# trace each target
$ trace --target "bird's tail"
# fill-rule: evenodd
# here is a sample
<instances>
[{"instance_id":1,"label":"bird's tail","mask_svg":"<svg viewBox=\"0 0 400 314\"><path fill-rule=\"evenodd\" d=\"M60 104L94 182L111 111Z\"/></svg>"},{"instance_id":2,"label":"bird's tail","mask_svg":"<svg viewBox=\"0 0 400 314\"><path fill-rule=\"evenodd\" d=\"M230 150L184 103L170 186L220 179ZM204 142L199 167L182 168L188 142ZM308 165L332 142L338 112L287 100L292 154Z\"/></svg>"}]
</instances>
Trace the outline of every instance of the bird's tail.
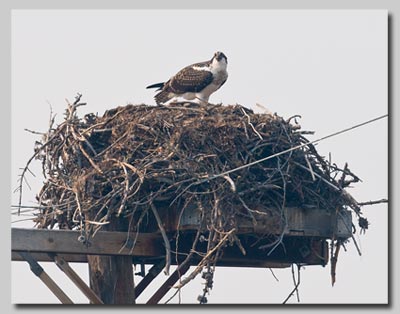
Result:
<instances>
[{"instance_id":1,"label":"bird's tail","mask_svg":"<svg viewBox=\"0 0 400 314\"><path fill-rule=\"evenodd\" d=\"M165 103L170 100L173 96L169 91L165 90L163 90L155 95L154 98L157 104L160 105L164 104Z\"/></svg>"},{"instance_id":2,"label":"bird's tail","mask_svg":"<svg viewBox=\"0 0 400 314\"><path fill-rule=\"evenodd\" d=\"M157 90L161 90L164 86L165 83L163 81L162 83L158 83L147 86L146 89L157 88L159 89Z\"/></svg>"}]
</instances>

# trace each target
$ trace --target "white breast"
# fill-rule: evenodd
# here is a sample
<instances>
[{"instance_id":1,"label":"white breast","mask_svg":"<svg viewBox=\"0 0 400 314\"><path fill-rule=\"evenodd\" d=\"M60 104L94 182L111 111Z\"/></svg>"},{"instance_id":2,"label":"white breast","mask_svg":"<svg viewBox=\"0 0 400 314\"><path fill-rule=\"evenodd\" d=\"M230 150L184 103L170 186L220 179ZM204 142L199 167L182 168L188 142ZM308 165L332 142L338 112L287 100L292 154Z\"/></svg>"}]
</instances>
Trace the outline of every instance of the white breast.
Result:
<instances>
[{"instance_id":1,"label":"white breast","mask_svg":"<svg viewBox=\"0 0 400 314\"><path fill-rule=\"evenodd\" d=\"M213 76L213 82L202 90L201 92L197 93L196 94L196 98L198 98L202 100L203 101L208 102L210 95L220 88L221 84L226 80L228 76L227 70L227 64L224 59L218 62L215 58L212 63L211 63L209 67L202 67L198 67L200 71L201 70L208 70L212 72Z\"/></svg>"},{"instance_id":2,"label":"white breast","mask_svg":"<svg viewBox=\"0 0 400 314\"><path fill-rule=\"evenodd\" d=\"M227 69L227 64L225 60L225 59L218 61L215 59L214 59L210 66L210 71L213 73L214 77L213 83L219 86L226 80L228 76Z\"/></svg>"}]
</instances>

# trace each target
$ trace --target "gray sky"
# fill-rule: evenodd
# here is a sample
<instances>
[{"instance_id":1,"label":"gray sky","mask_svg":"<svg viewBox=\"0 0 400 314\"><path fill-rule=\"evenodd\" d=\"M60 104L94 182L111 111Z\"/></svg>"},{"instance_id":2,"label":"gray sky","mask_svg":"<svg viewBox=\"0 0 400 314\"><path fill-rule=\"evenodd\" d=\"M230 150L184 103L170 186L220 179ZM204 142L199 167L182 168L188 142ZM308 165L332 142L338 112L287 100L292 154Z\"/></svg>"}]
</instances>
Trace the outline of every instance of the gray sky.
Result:
<instances>
[{"instance_id":1,"label":"gray sky","mask_svg":"<svg viewBox=\"0 0 400 314\"><path fill-rule=\"evenodd\" d=\"M303 129L317 131L311 140L387 113L387 11L231 11L227 10L211 11L14 11L12 25L12 188L16 187L19 172L33 152L33 144L37 137L23 130L46 131L51 107L61 123L67 97L72 102L77 92L83 93L83 100L89 104L81 110L81 115L91 111L102 114L105 110L129 103L142 103L153 104L154 91L144 89L147 85L165 80L188 64L209 59L215 51L221 50L228 56L228 82L210 98L210 102L229 104L239 103L260 112L255 103L260 104L286 118L298 114L302 115L301 124ZM337 283L331 288L329 267L310 266L301 271L300 299L304 303L383 303L387 301L387 205L364 207L364 214L372 224L366 235L356 236L363 253L360 258L352 242L347 245L347 252L341 252L337 267ZM334 162L341 166L348 161L350 169L362 179L350 192L359 201L387 198L387 141L387 119L319 143L317 147L319 153L326 156L330 153ZM273 270L280 282L276 281L268 269L218 268L215 275L215 285L208 298L210 303L281 303L293 288L291 269ZM12 268L12 302L17 303L57 303L58 301L30 271L26 264L14 262ZM87 301L65 278L54 266L46 263L45 268L77 303ZM24 205L32 204L41 184L39 164L32 168L37 177L29 180L32 190L25 189ZM195 302L203 287L200 278L185 288L182 294L182 302ZM144 302L165 277L161 274L158 279L137 302ZM87 279L86 265L74 265L77 270ZM14 223L12 227L32 227L32 222ZM12 203L17 204L17 194L12 195ZM17 220L25 217L13 217Z\"/></svg>"}]
</instances>

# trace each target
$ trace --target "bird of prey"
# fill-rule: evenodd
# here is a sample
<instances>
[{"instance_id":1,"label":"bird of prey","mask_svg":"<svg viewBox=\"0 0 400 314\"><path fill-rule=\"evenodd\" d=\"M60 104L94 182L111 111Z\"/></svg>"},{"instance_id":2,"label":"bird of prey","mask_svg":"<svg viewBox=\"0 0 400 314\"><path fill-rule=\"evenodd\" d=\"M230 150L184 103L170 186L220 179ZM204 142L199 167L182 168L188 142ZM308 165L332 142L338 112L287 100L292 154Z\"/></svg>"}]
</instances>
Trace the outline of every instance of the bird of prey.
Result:
<instances>
[{"instance_id":1,"label":"bird of prey","mask_svg":"<svg viewBox=\"0 0 400 314\"><path fill-rule=\"evenodd\" d=\"M157 91L160 91L154 96L155 100L158 105L166 105L178 102L193 102L203 104L208 103L210 95L220 88L226 81L228 76L227 69L227 58L223 52L216 52L211 60L190 65L181 70L166 82L153 84L145 88L158 88Z\"/></svg>"}]
</instances>

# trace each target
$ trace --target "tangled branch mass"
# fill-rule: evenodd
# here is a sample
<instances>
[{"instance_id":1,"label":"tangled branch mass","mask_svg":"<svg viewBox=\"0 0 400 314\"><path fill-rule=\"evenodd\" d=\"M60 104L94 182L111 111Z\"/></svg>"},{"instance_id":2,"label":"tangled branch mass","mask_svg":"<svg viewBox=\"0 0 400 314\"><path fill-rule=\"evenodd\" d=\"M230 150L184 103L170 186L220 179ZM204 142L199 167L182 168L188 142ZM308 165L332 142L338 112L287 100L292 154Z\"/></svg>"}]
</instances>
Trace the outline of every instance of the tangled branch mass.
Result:
<instances>
[{"instance_id":1,"label":"tangled branch mass","mask_svg":"<svg viewBox=\"0 0 400 314\"><path fill-rule=\"evenodd\" d=\"M92 235L99 229L105 228L114 221L118 221L124 231L143 232L161 232L166 243L172 239L178 239L181 223L185 213L195 208L198 213L190 256L196 253L198 242L207 242L207 250L200 259L199 268L216 263L227 245L237 246L246 253L235 233L242 227L237 222L244 219L255 227L259 216L268 216L272 212L279 213L284 223L284 209L288 207L307 209L319 209L332 212L350 208L364 223L363 229L369 226L362 216L358 204L345 190L350 185L359 180L346 166L342 170L318 154L315 148L305 137L310 132L302 131L295 117L286 120L275 114L258 114L240 105L191 105L175 107L138 105L128 105L106 111L103 116L89 114L80 119L77 114L77 109L81 104L78 96L76 101L67 108L64 121L57 126L52 126L35 148L35 157L41 161L45 182L37 198L40 208L36 220L38 228L78 229ZM306 143L302 147L225 175L219 174ZM278 234L264 234L258 235L265 238L264 247L271 247L280 238ZM169 213L175 213L176 221L168 221Z\"/></svg>"}]
</instances>

